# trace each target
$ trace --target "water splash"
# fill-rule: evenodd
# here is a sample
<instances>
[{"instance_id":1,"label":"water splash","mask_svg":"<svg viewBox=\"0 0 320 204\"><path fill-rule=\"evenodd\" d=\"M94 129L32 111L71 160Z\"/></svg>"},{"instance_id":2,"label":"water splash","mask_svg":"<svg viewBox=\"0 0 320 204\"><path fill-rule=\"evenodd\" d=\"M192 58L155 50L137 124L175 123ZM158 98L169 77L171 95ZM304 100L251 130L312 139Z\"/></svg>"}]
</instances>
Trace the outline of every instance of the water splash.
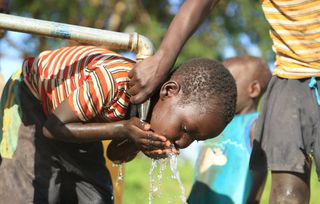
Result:
<instances>
[{"instance_id":1,"label":"water splash","mask_svg":"<svg viewBox=\"0 0 320 204\"><path fill-rule=\"evenodd\" d=\"M180 178L180 175L178 169L178 164L177 160L178 156L175 154L169 154L169 158L170 166L171 171L173 174L172 178L177 180L181 191L180 196L181 201L186 204L185 188L184 187L182 182Z\"/></svg>"},{"instance_id":2,"label":"water splash","mask_svg":"<svg viewBox=\"0 0 320 204\"><path fill-rule=\"evenodd\" d=\"M161 159L155 160L157 159L152 159L151 163L151 167L149 172L150 182L149 199L148 197L149 204L152 204L152 202L155 196L159 196L162 194L159 190L161 186L161 183L163 175L163 174L169 162L170 169L172 174L171 179L175 179L178 182L180 189L181 192L179 197L183 204L187 204L186 199L185 193L185 189L180 178L178 167L177 159L178 157L176 154L170 153L167 158ZM154 174L156 173L156 169L158 169L159 167L159 171L157 176L155 180ZM172 203L172 199L168 199L168 203Z\"/></svg>"},{"instance_id":3,"label":"water splash","mask_svg":"<svg viewBox=\"0 0 320 204\"><path fill-rule=\"evenodd\" d=\"M154 184L154 179L153 175L158 165L158 161L153 159L152 159L151 163L151 167L149 172L150 184L149 196L148 198L149 204L153 203L152 202L154 193L157 191L157 187Z\"/></svg>"}]
</instances>

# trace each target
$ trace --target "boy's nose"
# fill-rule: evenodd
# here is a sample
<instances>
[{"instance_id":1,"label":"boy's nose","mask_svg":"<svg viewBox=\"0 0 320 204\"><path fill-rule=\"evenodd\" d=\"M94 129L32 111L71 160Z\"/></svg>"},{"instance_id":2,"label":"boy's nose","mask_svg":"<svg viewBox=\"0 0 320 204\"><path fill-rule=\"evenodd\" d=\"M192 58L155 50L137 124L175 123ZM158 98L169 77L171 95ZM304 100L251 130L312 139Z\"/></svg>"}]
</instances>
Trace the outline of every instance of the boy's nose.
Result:
<instances>
[{"instance_id":1,"label":"boy's nose","mask_svg":"<svg viewBox=\"0 0 320 204\"><path fill-rule=\"evenodd\" d=\"M180 138L180 139L175 141L174 143L177 149L183 149L189 146L192 142L192 141L186 139Z\"/></svg>"}]
</instances>

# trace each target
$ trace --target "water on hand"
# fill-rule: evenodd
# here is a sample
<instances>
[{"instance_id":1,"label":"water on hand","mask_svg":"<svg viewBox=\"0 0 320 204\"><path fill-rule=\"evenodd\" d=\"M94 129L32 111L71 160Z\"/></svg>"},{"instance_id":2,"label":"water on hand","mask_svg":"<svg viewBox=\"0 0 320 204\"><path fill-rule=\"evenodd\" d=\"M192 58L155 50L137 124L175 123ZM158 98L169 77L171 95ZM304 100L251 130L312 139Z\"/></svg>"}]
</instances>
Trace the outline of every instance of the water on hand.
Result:
<instances>
[{"instance_id":1,"label":"water on hand","mask_svg":"<svg viewBox=\"0 0 320 204\"><path fill-rule=\"evenodd\" d=\"M149 204L152 204L153 199L156 197L161 197L162 194L160 190L162 178L163 178L163 174L166 168L168 163L169 163L170 168L171 172L171 177L169 177L173 180L177 180L179 187L181 192L179 197L182 203L184 204L188 203L186 202L185 189L179 175L177 159L178 157L176 154L170 153L167 158L155 160L156 159L152 159L151 166L149 173L150 181L149 202ZM158 174L157 175L155 179L156 168L157 169L159 168ZM168 203L172 203L170 198L168 198Z\"/></svg>"}]
</instances>

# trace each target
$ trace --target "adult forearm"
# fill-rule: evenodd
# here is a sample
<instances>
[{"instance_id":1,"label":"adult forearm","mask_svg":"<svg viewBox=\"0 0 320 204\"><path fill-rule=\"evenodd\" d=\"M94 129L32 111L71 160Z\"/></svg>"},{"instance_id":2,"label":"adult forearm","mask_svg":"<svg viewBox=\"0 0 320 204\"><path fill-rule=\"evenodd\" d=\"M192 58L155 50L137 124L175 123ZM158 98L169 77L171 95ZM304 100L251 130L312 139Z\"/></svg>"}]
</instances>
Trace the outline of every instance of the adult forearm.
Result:
<instances>
[{"instance_id":1,"label":"adult forearm","mask_svg":"<svg viewBox=\"0 0 320 204\"><path fill-rule=\"evenodd\" d=\"M218 0L186 0L183 4L179 11L172 21L165 36L160 45L156 53L152 56L136 64L129 74L131 88L130 86L129 92L131 95L130 101L135 104L139 104L145 101L154 94L161 84L166 80L169 75L169 71L173 66L180 51L185 43L203 20L204 18L208 16L210 12Z\"/></svg>"},{"instance_id":2,"label":"adult forearm","mask_svg":"<svg viewBox=\"0 0 320 204\"><path fill-rule=\"evenodd\" d=\"M216 4L220 0L186 0L175 17L171 23L167 32L156 54L160 56L165 56L163 60L174 61L185 43L197 28L202 21L209 15L212 9Z\"/></svg>"}]
</instances>

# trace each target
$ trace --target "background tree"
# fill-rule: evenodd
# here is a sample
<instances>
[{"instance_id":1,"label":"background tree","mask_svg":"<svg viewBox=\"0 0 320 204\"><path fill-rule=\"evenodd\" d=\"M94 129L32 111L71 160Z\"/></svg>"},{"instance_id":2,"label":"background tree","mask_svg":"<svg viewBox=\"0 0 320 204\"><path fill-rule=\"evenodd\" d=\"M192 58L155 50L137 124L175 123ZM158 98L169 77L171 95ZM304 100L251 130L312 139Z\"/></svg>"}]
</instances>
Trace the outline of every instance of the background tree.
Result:
<instances>
[{"instance_id":1,"label":"background tree","mask_svg":"<svg viewBox=\"0 0 320 204\"><path fill-rule=\"evenodd\" d=\"M85 26L123 32L137 32L150 38L157 48L178 8L182 5L182 0L159 0L155 1L145 0L73 0L69 1L61 0L31 0L27 1L11 0L11 10L13 14L21 16ZM212 14L202 25L194 35L188 42L179 57L178 62L192 57L199 56L221 59L227 56L225 53L241 55L249 53L257 55L261 54L262 57L269 61L273 59L267 25L262 14L259 1L253 0L222 0ZM30 50L24 48L20 48L12 42L11 43L27 55L37 53L41 50L59 47L74 43L67 41L35 36L31 36L25 40L25 44L30 43L35 44L35 49Z\"/></svg>"}]
</instances>

